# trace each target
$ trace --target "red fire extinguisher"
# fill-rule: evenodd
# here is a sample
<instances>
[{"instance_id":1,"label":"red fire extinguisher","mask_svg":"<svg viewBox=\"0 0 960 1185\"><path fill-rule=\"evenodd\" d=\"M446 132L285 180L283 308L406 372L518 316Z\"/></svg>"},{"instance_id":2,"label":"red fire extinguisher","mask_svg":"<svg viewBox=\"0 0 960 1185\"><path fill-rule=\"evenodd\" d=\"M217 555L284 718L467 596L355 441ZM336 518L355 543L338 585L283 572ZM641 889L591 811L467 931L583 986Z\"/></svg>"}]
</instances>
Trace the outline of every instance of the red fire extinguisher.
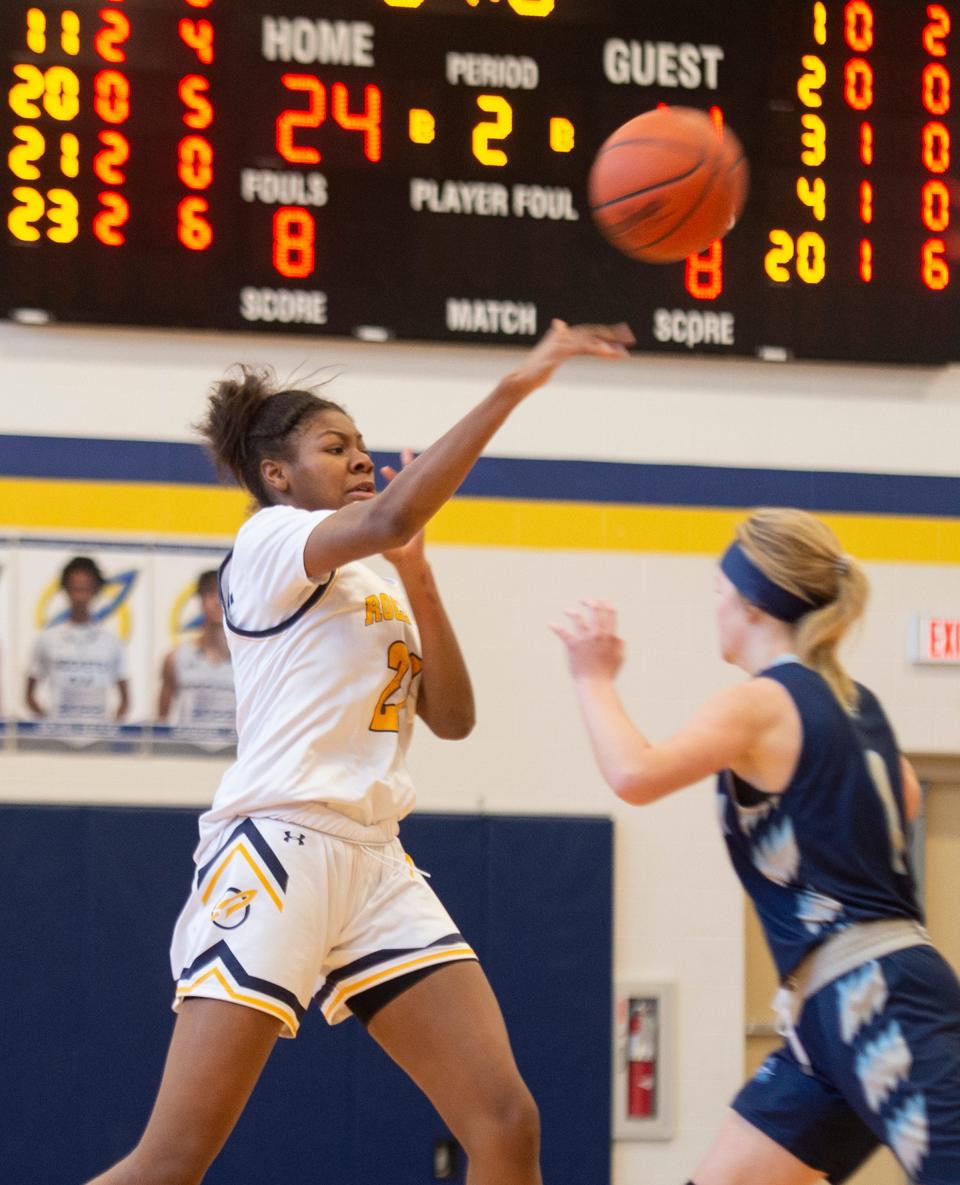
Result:
<instances>
[{"instance_id":1,"label":"red fire extinguisher","mask_svg":"<svg viewBox=\"0 0 960 1185\"><path fill-rule=\"evenodd\" d=\"M644 1000L630 1000L627 1051L627 1115L632 1118L648 1118L654 1116L656 1100L656 1019L651 1002Z\"/></svg>"}]
</instances>

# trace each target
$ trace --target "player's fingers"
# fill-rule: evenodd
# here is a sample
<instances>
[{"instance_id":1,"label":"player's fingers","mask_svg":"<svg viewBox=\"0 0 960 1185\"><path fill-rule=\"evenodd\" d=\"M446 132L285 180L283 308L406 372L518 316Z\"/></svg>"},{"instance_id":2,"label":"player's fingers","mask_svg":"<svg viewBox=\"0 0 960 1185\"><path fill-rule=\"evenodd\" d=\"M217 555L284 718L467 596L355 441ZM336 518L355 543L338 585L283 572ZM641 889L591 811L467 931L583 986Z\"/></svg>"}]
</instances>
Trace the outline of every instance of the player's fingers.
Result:
<instances>
[{"instance_id":1,"label":"player's fingers","mask_svg":"<svg viewBox=\"0 0 960 1185\"><path fill-rule=\"evenodd\" d=\"M397 475L397 470L388 465L380 467L380 473L388 483L394 479Z\"/></svg>"},{"instance_id":2,"label":"player's fingers","mask_svg":"<svg viewBox=\"0 0 960 1185\"><path fill-rule=\"evenodd\" d=\"M409 448L404 448L400 453L402 467L405 467L411 463L415 458L415 454L413 450Z\"/></svg>"},{"instance_id":3,"label":"player's fingers","mask_svg":"<svg viewBox=\"0 0 960 1185\"><path fill-rule=\"evenodd\" d=\"M602 600L591 600L582 602L590 608L596 627L604 633L614 634L616 630L616 612L610 603Z\"/></svg>"},{"instance_id":4,"label":"player's fingers","mask_svg":"<svg viewBox=\"0 0 960 1185\"><path fill-rule=\"evenodd\" d=\"M570 625L579 637L587 633L587 624L583 616L579 611L572 609L567 609L563 611L570 620Z\"/></svg>"}]
</instances>

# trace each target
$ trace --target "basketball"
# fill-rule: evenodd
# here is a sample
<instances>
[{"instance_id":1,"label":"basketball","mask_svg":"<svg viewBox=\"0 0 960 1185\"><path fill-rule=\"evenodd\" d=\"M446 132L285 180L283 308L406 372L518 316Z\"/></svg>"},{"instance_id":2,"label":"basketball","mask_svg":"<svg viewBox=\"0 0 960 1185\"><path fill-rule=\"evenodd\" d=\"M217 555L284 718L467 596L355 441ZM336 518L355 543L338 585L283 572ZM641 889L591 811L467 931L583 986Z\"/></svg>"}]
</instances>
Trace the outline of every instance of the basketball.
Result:
<instances>
[{"instance_id":1,"label":"basketball","mask_svg":"<svg viewBox=\"0 0 960 1185\"><path fill-rule=\"evenodd\" d=\"M624 123L603 143L596 156L587 183L592 216L604 237L617 249L632 259L663 263L676 261L703 250L733 227L744 205L749 185L749 169L740 141L727 127L719 130L708 113L692 108L673 107L651 110Z\"/></svg>"}]
</instances>

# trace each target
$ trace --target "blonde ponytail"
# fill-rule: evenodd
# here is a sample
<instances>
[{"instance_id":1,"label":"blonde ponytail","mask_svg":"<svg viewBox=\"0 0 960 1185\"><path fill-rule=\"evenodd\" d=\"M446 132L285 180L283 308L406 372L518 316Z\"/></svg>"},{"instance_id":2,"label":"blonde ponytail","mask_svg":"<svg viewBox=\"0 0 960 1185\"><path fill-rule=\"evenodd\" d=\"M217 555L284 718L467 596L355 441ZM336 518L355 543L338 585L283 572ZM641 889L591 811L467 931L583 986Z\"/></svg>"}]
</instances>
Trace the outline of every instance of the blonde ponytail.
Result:
<instances>
[{"instance_id":1,"label":"blonde ponytail","mask_svg":"<svg viewBox=\"0 0 960 1185\"><path fill-rule=\"evenodd\" d=\"M775 584L810 602L812 607L796 624L795 650L799 659L822 676L840 701L849 711L855 709L857 698L854 683L839 661L837 647L850 628L862 616L869 594L868 581L860 566L844 553L835 535L824 523L805 511L782 508L761 508L737 527L737 538L750 560Z\"/></svg>"}]
</instances>

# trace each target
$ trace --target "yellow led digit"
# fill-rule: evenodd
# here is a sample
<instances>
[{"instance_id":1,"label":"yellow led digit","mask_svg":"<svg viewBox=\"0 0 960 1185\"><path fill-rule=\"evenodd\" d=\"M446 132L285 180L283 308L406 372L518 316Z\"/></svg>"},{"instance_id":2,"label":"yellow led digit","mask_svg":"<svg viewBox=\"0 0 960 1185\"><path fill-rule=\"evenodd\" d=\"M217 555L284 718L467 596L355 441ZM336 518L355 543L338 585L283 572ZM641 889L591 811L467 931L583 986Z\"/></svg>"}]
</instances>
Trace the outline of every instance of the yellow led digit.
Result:
<instances>
[{"instance_id":1,"label":"yellow led digit","mask_svg":"<svg viewBox=\"0 0 960 1185\"><path fill-rule=\"evenodd\" d=\"M791 277L790 272L786 265L792 260L794 253L794 243L792 237L784 229L774 229L769 232L769 240L772 245L765 257L764 264L766 273L771 280L778 283L788 283Z\"/></svg>"},{"instance_id":2,"label":"yellow led digit","mask_svg":"<svg viewBox=\"0 0 960 1185\"><path fill-rule=\"evenodd\" d=\"M503 140L511 134L513 127L513 114L511 105L502 96L485 94L477 96L477 105L481 110L496 116L495 120L481 122L474 127L472 135L472 148L474 156L483 164L493 166L504 166L508 159L507 154L500 149L489 147L490 140Z\"/></svg>"},{"instance_id":3,"label":"yellow led digit","mask_svg":"<svg viewBox=\"0 0 960 1185\"><path fill-rule=\"evenodd\" d=\"M801 234L796 241L796 270L799 279L808 284L816 284L822 281L826 273L825 250L825 243L822 237L815 232L808 231Z\"/></svg>"},{"instance_id":4,"label":"yellow led digit","mask_svg":"<svg viewBox=\"0 0 960 1185\"><path fill-rule=\"evenodd\" d=\"M60 121L70 121L77 117L80 108L79 99L80 88L78 76L71 70L62 66L54 66L46 71L45 82L44 107L48 114Z\"/></svg>"},{"instance_id":5,"label":"yellow led digit","mask_svg":"<svg viewBox=\"0 0 960 1185\"><path fill-rule=\"evenodd\" d=\"M31 52L38 54L44 53L46 49L46 16L39 8L29 8L26 14L26 22L27 26L26 37L27 46Z\"/></svg>"},{"instance_id":6,"label":"yellow led digit","mask_svg":"<svg viewBox=\"0 0 960 1185\"><path fill-rule=\"evenodd\" d=\"M18 204L9 212L7 222L8 228L15 238L23 242L33 242L39 240L41 236L39 231L33 224L43 216L45 206L43 197L38 191L30 187L18 186L13 189L12 194Z\"/></svg>"},{"instance_id":7,"label":"yellow led digit","mask_svg":"<svg viewBox=\"0 0 960 1185\"><path fill-rule=\"evenodd\" d=\"M415 108L409 110L409 137L412 142L420 144L427 144L432 143L435 137L435 118L428 110Z\"/></svg>"},{"instance_id":8,"label":"yellow led digit","mask_svg":"<svg viewBox=\"0 0 960 1185\"><path fill-rule=\"evenodd\" d=\"M817 55L805 54L801 60L805 73L800 76L797 83L797 91L799 99L805 107L818 108L822 106L822 97L818 92L826 82L826 68L824 62Z\"/></svg>"},{"instance_id":9,"label":"yellow led digit","mask_svg":"<svg viewBox=\"0 0 960 1185\"><path fill-rule=\"evenodd\" d=\"M813 34L816 44L823 46L827 39L826 17L827 19L826 4L818 0L813 6Z\"/></svg>"},{"instance_id":10,"label":"yellow led digit","mask_svg":"<svg viewBox=\"0 0 960 1185\"><path fill-rule=\"evenodd\" d=\"M16 64L13 68L14 75L22 80L11 87L9 94L9 106L14 113L24 119L33 119L40 117L41 109L34 101L44 95L44 75L37 67L29 64Z\"/></svg>"},{"instance_id":11,"label":"yellow led digit","mask_svg":"<svg viewBox=\"0 0 960 1185\"><path fill-rule=\"evenodd\" d=\"M520 16L546 17L555 9L555 0L509 0L510 7Z\"/></svg>"},{"instance_id":12,"label":"yellow led digit","mask_svg":"<svg viewBox=\"0 0 960 1185\"><path fill-rule=\"evenodd\" d=\"M801 142L804 147L801 153L801 160L805 165L816 167L822 164L826 157L826 125L820 116L805 112L801 117L801 124L805 130L801 134Z\"/></svg>"},{"instance_id":13,"label":"yellow led digit","mask_svg":"<svg viewBox=\"0 0 960 1185\"><path fill-rule=\"evenodd\" d=\"M80 53L80 21L76 12L66 9L61 15L61 47L65 53L74 57Z\"/></svg>"},{"instance_id":14,"label":"yellow led digit","mask_svg":"<svg viewBox=\"0 0 960 1185\"><path fill-rule=\"evenodd\" d=\"M13 128L13 134L20 143L13 147L8 154L8 163L10 171L20 180L37 180L40 176L40 170L34 162L42 157L45 147L45 140L39 130L29 125L18 125Z\"/></svg>"},{"instance_id":15,"label":"yellow led digit","mask_svg":"<svg viewBox=\"0 0 960 1185\"><path fill-rule=\"evenodd\" d=\"M551 149L558 153L566 153L572 151L575 146L575 132L574 125L564 117L552 117L549 124L549 140Z\"/></svg>"},{"instance_id":16,"label":"yellow led digit","mask_svg":"<svg viewBox=\"0 0 960 1185\"><path fill-rule=\"evenodd\" d=\"M811 208L814 218L818 221L824 221L826 214L825 202L826 194L826 183L821 177L814 178L812 182L805 177L799 177L797 181L797 195L801 202Z\"/></svg>"},{"instance_id":17,"label":"yellow led digit","mask_svg":"<svg viewBox=\"0 0 960 1185\"><path fill-rule=\"evenodd\" d=\"M79 172L79 141L77 136L72 133L63 133L60 138L60 149L61 153L60 162L61 170L65 177L76 178Z\"/></svg>"},{"instance_id":18,"label":"yellow led digit","mask_svg":"<svg viewBox=\"0 0 960 1185\"><path fill-rule=\"evenodd\" d=\"M79 206L76 197L71 191L60 188L53 188L47 194L48 201L47 216L52 225L48 232L48 238L55 242L62 243L72 242L77 236L79 228L78 223Z\"/></svg>"},{"instance_id":19,"label":"yellow led digit","mask_svg":"<svg viewBox=\"0 0 960 1185\"><path fill-rule=\"evenodd\" d=\"M424 0L383 0L390 7L412 9L419 8Z\"/></svg>"}]
</instances>

